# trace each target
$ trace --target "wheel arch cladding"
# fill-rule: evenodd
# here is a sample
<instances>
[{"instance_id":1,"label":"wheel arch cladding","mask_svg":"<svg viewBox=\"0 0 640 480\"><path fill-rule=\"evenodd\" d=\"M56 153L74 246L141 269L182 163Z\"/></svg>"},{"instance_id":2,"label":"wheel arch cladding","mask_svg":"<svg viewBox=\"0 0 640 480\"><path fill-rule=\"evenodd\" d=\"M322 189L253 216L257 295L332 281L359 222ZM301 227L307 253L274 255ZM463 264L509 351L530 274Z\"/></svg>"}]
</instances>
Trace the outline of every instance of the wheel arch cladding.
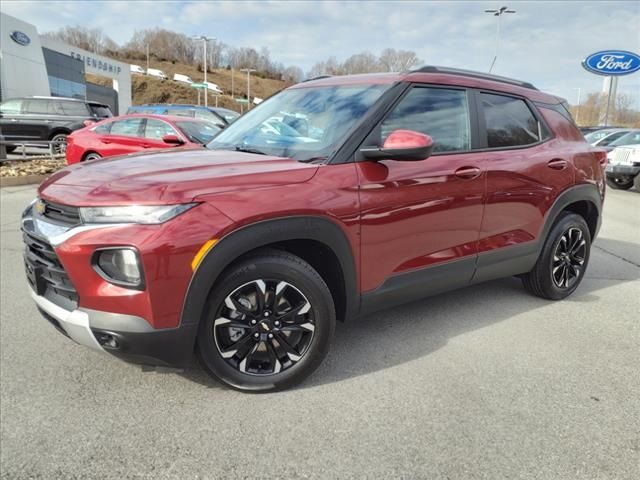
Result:
<instances>
[{"instance_id":1,"label":"wheel arch cladding","mask_svg":"<svg viewBox=\"0 0 640 480\"><path fill-rule=\"evenodd\" d=\"M300 256L317 269L334 295L336 288L343 288L342 298L336 304L338 318L344 319L354 315L360 306L354 257L350 244L345 234L339 226L330 220L319 217L292 217L263 221L243 227L225 236L213 246L200 262L191 281L185 298L180 325L195 324L200 322L209 292L223 271L238 259L252 252L267 247L278 248ZM318 262L318 257L309 261L309 257L300 249L314 242L323 245L324 251L331 251L341 270L341 281L338 286L328 284L333 280L322 275L323 266Z\"/></svg>"},{"instance_id":2,"label":"wheel arch cladding","mask_svg":"<svg viewBox=\"0 0 640 480\"><path fill-rule=\"evenodd\" d=\"M542 245L559 216L564 211L569 211L581 215L586 221L590 231L592 241L594 240L599 230L601 222L602 200L597 187L591 184L584 184L571 187L560 194L550 209L546 219L540 239Z\"/></svg>"}]
</instances>

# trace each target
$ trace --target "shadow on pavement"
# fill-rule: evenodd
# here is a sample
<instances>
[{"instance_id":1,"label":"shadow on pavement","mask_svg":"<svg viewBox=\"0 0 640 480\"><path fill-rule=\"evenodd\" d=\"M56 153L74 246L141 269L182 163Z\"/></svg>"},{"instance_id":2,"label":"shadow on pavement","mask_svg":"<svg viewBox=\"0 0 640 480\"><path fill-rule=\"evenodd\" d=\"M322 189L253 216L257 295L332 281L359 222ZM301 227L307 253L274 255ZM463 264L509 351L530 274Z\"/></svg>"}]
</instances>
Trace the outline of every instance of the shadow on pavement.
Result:
<instances>
[{"instance_id":1,"label":"shadow on pavement","mask_svg":"<svg viewBox=\"0 0 640 480\"><path fill-rule=\"evenodd\" d=\"M518 278L507 278L465 288L376 313L355 321L338 324L329 356L315 373L297 388L308 388L341 381L393 367L428 355L447 344L449 339L508 319L519 314L550 305L552 302L532 296L525 291ZM575 293L564 302L598 302L600 297L596 294L599 290L640 278L640 268L630 263L619 269L612 275L601 276L600 272L606 268L608 273L612 269L608 254L594 249L586 278ZM226 388L206 374L194 359L193 366L180 374L186 378L211 388ZM638 248L637 244L606 239L607 251L625 251L631 248Z\"/></svg>"}]
</instances>

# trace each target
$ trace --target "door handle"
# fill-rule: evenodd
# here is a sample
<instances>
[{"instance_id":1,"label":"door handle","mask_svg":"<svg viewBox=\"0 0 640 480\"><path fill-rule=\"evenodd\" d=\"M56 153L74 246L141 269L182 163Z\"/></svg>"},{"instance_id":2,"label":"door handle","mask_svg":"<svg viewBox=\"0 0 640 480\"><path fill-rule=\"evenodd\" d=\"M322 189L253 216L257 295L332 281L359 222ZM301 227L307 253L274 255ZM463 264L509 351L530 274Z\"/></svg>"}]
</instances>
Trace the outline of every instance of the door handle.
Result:
<instances>
[{"instance_id":1,"label":"door handle","mask_svg":"<svg viewBox=\"0 0 640 480\"><path fill-rule=\"evenodd\" d=\"M469 180L477 178L481 174L481 170L479 168L466 166L467 167L462 167L458 169L454 172L455 176L459 178Z\"/></svg>"},{"instance_id":2,"label":"door handle","mask_svg":"<svg viewBox=\"0 0 640 480\"><path fill-rule=\"evenodd\" d=\"M149 148L150 146L151 145L144 143L146 144L142 144L142 147L145 148Z\"/></svg>"},{"instance_id":3,"label":"door handle","mask_svg":"<svg viewBox=\"0 0 640 480\"><path fill-rule=\"evenodd\" d=\"M108 144L113 143L109 140L101 140L101 142L105 144Z\"/></svg>"},{"instance_id":4,"label":"door handle","mask_svg":"<svg viewBox=\"0 0 640 480\"><path fill-rule=\"evenodd\" d=\"M559 159L553 159L547 163L548 167L553 169L556 170L564 170L567 166L567 161L562 159L557 158Z\"/></svg>"},{"instance_id":5,"label":"door handle","mask_svg":"<svg viewBox=\"0 0 640 480\"><path fill-rule=\"evenodd\" d=\"M18 122L18 120L14 118L13 119L12 117L11 122Z\"/></svg>"}]
</instances>

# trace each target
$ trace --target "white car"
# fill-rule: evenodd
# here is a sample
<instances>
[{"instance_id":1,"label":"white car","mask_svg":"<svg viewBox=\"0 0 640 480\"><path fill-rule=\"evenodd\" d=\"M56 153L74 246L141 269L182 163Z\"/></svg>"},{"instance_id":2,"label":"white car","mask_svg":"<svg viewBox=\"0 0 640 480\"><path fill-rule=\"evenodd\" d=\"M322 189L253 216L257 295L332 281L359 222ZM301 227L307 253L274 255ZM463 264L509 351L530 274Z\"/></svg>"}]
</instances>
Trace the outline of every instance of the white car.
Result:
<instances>
[{"instance_id":1,"label":"white car","mask_svg":"<svg viewBox=\"0 0 640 480\"><path fill-rule=\"evenodd\" d=\"M592 146L596 146L605 147L609 145L630 131L630 129L616 128L612 128L606 129L607 128L595 131L587 134L585 138Z\"/></svg>"},{"instance_id":2,"label":"white car","mask_svg":"<svg viewBox=\"0 0 640 480\"><path fill-rule=\"evenodd\" d=\"M640 191L640 145L636 146L625 146L617 147L609 153L607 157L608 160L605 172L607 184L612 188L617 189L629 190L635 184L636 190Z\"/></svg>"},{"instance_id":3,"label":"white car","mask_svg":"<svg viewBox=\"0 0 640 480\"><path fill-rule=\"evenodd\" d=\"M146 73L144 69L141 66L132 64L130 66L130 73L133 74L139 74L143 75Z\"/></svg>"},{"instance_id":4,"label":"white car","mask_svg":"<svg viewBox=\"0 0 640 480\"><path fill-rule=\"evenodd\" d=\"M183 83L190 84L194 83L192 79L189 76L181 74L176 73L173 77L173 80L177 82Z\"/></svg>"},{"instance_id":5,"label":"white car","mask_svg":"<svg viewBox=\"0 0 640 480\"><path fill-rule=\"evenodd\" d=\"M168 77L164 71L157 69L149 68L147 71L147 75L163 80L167 80L169 78Z\"/></svg>"}]
</instances>

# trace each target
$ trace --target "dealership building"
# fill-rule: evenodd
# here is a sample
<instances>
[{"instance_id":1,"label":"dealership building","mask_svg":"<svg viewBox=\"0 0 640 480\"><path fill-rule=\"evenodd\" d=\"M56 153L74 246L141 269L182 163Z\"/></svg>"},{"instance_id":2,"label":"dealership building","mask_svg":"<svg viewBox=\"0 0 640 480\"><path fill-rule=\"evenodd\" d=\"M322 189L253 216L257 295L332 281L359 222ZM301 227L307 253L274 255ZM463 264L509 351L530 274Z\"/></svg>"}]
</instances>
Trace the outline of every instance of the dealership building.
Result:
<instances>
[{"instance_id":1,"label":"dealership building","mask_svg":"<svg viewBox=\"0 0 640 480\"><path fill-rule=\"evenodd\" d=\"M124 114L131 104L131 77L129 64L117 61L40 35L34 25L0 12L0 100L18 97L33 96L49 96L70 97L101 102L109 105L115 114ZM88 82L86 78L87 73L111 80L111 87Z\"/></svg>"}]
</instances>

